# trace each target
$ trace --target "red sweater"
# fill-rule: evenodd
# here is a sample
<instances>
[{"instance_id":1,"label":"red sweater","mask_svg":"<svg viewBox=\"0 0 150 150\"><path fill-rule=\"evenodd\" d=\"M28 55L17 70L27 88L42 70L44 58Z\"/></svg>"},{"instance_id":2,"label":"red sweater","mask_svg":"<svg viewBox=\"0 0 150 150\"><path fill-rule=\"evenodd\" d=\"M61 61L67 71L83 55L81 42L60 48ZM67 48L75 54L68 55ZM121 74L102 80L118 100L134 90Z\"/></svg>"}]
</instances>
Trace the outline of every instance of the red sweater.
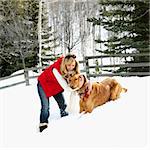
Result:
<instances>
[{"instance_id":1,"label":"red sweater","mask_svg":"<svg viewBox=\"0 0 150 150\"><path fill-rule=\"evenodd\" d=\"M58 58L56 62L53 62L55 63L51 65L43 71L41 75L38 77L38 81L39 81L47 97L53 96L59 93L64 91L64 90L58 82L54 75L52 71L53 68L57 69L60 74L61 74L60 69L60 67L63 57L59 57L61 58Z\"/></svg>"}]
</instances>

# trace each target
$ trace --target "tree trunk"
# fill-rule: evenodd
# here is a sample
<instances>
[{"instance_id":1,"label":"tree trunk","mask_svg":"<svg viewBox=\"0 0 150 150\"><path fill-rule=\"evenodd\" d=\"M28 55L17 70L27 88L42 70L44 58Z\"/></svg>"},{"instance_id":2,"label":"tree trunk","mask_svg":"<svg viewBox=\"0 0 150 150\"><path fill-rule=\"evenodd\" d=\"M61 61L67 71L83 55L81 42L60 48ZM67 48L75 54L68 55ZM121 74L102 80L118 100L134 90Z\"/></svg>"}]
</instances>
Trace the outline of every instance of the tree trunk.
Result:
<instances>
[{"instance_id":1,"label":"tree trunk","mask_svg":"<svg viewBox=\"0 0 150 150\"><path fill-rule=\"evenodd\" d=\"M38 35L39 49L39 67L42 67L42 62L41 58L42 52L41 53L42 49L42 43L41 39L42 41L41 36L41 31L42 17L41 19L42 15L41 17L42 13L42 0L39 0L39 10L38 23ZM41 72L41 68L39 71Z\"/></svg>"}]
</instances>

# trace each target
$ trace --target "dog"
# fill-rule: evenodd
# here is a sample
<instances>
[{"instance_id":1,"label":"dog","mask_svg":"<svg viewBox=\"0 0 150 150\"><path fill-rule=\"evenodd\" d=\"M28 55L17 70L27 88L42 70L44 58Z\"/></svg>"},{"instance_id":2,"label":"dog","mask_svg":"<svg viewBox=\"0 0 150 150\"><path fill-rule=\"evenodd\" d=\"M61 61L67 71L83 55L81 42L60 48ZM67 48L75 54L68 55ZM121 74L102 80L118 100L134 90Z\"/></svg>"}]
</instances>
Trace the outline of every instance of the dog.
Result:
<instances>
[{"instance_id":1,"label":"dog","mask_svg":"<svg viewBox=\"0 0 150 150\"><path fill-rule=\"evenodd\" d=\"M85 113L91 113L95 107L100 106L104 104L109 101L113 100L113 101L119 98L122 91L123 92L127 92L127 89L122 87L115 79L111 78L107 78L101 82L96 82L92 83L87 79L85 75L79 74L77 74L69 78L69 85L72 89L76 89L77 93L79 94L80 100L79 104L80 106L80 113L84 112Z\"/></svg>"}]
</instances>

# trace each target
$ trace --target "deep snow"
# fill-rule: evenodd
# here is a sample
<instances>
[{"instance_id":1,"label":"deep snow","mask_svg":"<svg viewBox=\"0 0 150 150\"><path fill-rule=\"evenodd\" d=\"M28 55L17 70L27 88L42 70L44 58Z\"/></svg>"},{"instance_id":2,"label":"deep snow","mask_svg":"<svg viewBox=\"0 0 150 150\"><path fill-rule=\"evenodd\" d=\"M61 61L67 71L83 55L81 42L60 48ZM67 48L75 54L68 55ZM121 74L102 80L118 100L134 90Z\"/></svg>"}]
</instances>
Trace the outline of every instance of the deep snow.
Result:
<instances>
[{"instance_id":1,"label":"deep snow","mask_svg":"<svg viewBox=\"0 0 150 150\"><path fill-rule=\"evenodd\" d=\"M148 149L150 148L150 102L149 103L150 97L149 91L150 87L150 77L113 77L116 79L125 87L129 90L127 93L122 94L120 99L113 102L109 102L104 105L97 108L90 114L82 115L84 116L78 117L81 115L69 115L68 117L60 118L58 106L53 98L51 98L50 103L50 111L51 115L49 119L49 127L43 133L39 133L38 131L40 108L40 102L37 91L36 83L37 83L36 79L30 80L30 86L26 86L23 84L8 88L0 90L0 149L42 149L46 148L59 149L105 149ZM99 81L106 77L104 77L90 79L93 81ZM66 90L64 94L67 100L69 94ZM1 81L1 85L3 84Z\"/></svg>"}]
</instances>

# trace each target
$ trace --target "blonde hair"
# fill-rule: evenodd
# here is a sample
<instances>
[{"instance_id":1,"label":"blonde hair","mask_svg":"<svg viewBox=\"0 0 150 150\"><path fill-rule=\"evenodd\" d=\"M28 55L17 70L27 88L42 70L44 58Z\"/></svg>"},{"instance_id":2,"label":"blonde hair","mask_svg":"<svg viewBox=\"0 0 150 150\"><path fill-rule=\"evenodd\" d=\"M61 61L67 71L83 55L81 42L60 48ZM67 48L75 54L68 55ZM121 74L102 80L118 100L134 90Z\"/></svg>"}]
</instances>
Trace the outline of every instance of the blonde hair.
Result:
<instances>
[{"instance_id":1,"label":"blonde hair","mask_svg":"<svg viewBox=\"0 0 150 150\"><path fill-rule=\"evenodd\" d=\"M72 71L72 75L80 73L79 66L79 64L75 58L76 58L76 56L71 54L67 54L69 55L66 55L63 59L61 63L60 70L63 77L66 78L68 74L68 69L67 71L66 65L71 64L75 61L75 67Z\"/></svg>"}]
</instances>

